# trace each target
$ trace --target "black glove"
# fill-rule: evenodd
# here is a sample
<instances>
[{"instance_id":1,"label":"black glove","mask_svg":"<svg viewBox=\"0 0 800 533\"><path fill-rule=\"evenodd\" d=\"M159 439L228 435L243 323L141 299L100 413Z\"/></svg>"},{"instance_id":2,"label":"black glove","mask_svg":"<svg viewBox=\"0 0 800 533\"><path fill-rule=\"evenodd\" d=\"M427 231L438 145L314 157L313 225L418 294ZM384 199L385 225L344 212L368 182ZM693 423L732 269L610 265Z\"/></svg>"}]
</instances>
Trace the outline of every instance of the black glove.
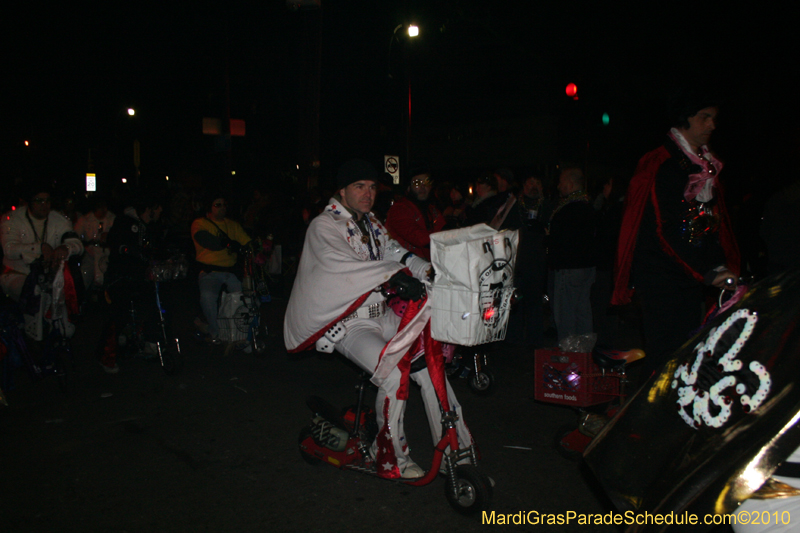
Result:
<instances>
[{"instance_id":1,"label":"black glove","mask_svg":"<svg viewBox=\"0 0 800 533\"><path fill-rule=\"evenodd\" d=\"M234 254L238 253L241 250L242 246L241 244L227 237L222 237L222 243L229 253Z\"/></svg>"},{"instance_id":2,"label":"black glove","mask_svg":"<svg viewBox=\"0 0 800 533\"><path fill-rule=\"evenodd\" d=\"M242 248L241 244L235 241L230 241L230 242L227 247L231 254L235 254L239 253Z\"/></svg>"},{"instance_id":3,"label":"black glove","mask_svg":"<svg viewBox=\"0 0 800 533\"><path fill-rule=\"evenodd\" d=\"M389 289L393 290L394 294L401 298L416 301L422 298L425 293L425 287L421 281L407 274L401 270L396 273L388 280L387 285Z\"/></svg>"}]
</instances>

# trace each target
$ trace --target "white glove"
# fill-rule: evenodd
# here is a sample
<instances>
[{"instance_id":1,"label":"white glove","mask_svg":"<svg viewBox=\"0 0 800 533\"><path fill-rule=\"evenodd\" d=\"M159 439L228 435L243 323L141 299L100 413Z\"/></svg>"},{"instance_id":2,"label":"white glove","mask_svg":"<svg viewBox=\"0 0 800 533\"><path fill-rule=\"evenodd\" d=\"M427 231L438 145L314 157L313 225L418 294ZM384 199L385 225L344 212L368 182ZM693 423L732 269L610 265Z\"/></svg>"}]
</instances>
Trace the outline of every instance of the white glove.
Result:
<instances>
[{"instance_id":1,"label":"white glove","mask_svg":"<svg viewBox=\"0 0 800 533\"><path fill-rule=\"evenodd\" d=\"M410 270L415 278L422 280L428 280L428 273L431 268L431 263L415 255L410 257L406 261L406 265Z\"/></svg>"}]
</instances>

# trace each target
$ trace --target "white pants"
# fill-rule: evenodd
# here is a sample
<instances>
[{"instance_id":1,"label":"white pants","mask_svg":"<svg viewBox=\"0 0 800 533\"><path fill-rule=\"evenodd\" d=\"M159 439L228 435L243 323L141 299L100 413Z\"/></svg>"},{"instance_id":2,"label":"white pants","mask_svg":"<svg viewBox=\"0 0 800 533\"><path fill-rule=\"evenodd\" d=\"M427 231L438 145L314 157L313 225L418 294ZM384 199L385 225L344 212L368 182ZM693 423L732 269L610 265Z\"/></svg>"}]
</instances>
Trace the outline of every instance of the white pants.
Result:
<instances>
[{"instance_id":1,"label":"white pants","mask_svg":"<svg viewBox=\"0 0 800 533\"><path fill-rule=\"evenodd\" d=\"M375 408L379 431L379 435L372 447L372 455L379 460L378 468L391 470L394 465L402 472L409 461L409 448L406 442L403 425L403 419L406 401L397 397L401 384L402 372L395 367L378 391ZM401 318L389 309L387 314L377 319L353 319L346 322L347 334L340 342L335 345L336 349L367 372L373 372L378 363L380 354L386 344L396 333ZM437 396L427 368L409 375L420 387L434 444L438 443L442 435L441 412ZM461 407L445 377L445 382L450 409L457 412L459 420L456 424L459 447L466 447L472 443L471 436L463 419ZM379 450L380 433L389 430L397 465L388 464L388 469L382 459L386 455Z\"/></svg>"}]
</instances>

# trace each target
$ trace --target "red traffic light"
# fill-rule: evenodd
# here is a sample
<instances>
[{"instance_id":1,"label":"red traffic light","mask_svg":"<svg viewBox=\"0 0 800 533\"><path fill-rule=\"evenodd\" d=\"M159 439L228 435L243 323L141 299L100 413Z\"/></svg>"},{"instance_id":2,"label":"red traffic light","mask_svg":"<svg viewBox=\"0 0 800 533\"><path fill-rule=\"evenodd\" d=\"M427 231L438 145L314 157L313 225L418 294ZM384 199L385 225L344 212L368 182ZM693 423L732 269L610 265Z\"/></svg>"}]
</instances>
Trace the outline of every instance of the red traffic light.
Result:
<instances>
[{"instance_id":1,"label":"red traffic light","mask_svg":"<svg viewBox=\"0 0 800 533\"><path fill-rule=\"evenodd\" d=\"M577 93L578 89L576 84L574 83L569 83L566 87L565 91L566 95L576 100L578 99Z\"/></svg>"}]
</instances>

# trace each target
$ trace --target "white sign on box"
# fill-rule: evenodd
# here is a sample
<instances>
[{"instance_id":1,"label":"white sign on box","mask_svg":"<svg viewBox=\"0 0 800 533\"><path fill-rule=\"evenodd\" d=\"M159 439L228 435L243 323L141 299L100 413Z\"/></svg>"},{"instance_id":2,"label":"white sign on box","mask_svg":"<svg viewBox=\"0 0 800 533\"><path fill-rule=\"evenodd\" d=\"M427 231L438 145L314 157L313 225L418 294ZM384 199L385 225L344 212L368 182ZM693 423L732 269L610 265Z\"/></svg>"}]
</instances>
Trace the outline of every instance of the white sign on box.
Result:
<instances>
[{"instance_id":1,"label":"white sign on box","mask_svg":"<svg viewBox=\"0 0 800 533\"><path fill-rule=\"evenodd\" d=\"M431 260L436 272L431 298L431 332L435 340L468 346L504 339L513 287L513 273L519 241L518 231L498 232L484 223L475 226L431 234Z\"/></svg>"}]
</instances>

